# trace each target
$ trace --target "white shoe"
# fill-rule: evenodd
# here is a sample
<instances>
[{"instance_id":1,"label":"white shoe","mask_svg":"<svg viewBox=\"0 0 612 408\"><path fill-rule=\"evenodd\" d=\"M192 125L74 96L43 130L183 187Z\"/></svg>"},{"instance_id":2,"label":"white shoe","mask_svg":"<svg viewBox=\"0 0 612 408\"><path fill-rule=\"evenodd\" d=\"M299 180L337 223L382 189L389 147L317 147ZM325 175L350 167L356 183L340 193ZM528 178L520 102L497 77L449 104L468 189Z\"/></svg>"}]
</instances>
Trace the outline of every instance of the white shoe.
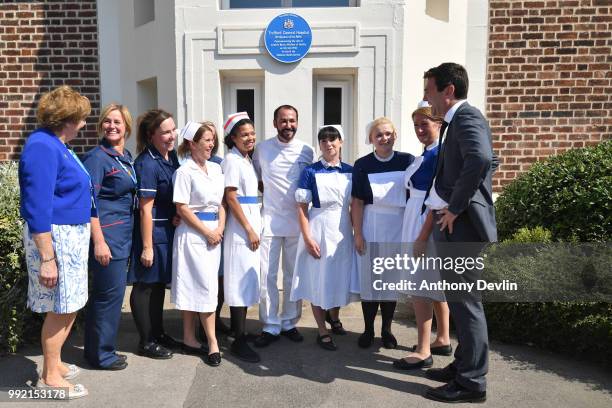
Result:
<instances>
[{"instance_id":1,"label":"white shoe","mask_svg":"<svg viewBox=\"0 0 612 408\"><path fill-rule=\"evenodd\" d=\"M73 364L69 364L71 365L68 365L68 371L63 377L63 379L68 380L72 380L76 378L81 372L82 370L77 366ZM42 370L38 369L37 372L39 379L42 375Z\"/></svg>"},{"instance_id":2,"label":"white shoe","mask_svg":"<svg viewBox=\"0 0 612 408\"><path fill-rule=\"evenodd\" d=\"M72 380L76 378L81 372L81 369L77 366L73 364L69 364L68 367L69 371L62 377L66 380Z\"/></svg>"},{"instance_id":3,"label":"white shoe","mask_svg":"<svg viewBox=\"0 0 612 408\"><path fill-rule=\"evenodd\" d=\"M56 399L66 399L70 400L84 397L88 395L88 390L81 384L73 384L72 388L68 388L68 396L59 393L53 397ZM43 389L66 389L61 387L50 386L43 381L43 380L39 378L37 383L36 388Z\"/></svg>"}]
</instances>

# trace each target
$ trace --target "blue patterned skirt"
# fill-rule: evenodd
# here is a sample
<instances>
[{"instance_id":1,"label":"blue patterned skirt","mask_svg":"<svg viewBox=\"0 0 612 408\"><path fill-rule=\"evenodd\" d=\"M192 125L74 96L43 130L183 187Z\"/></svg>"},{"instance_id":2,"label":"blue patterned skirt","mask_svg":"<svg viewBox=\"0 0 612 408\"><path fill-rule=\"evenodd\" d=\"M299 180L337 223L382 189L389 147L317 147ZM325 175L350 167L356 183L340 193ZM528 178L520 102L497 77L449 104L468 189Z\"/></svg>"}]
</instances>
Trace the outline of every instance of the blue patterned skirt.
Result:
<instances>
[{"instance_id":1,"label":"blue patterned skirt","mask_svg":"<svg viewBox=\"0 0 612 408\"><path fill-rule=\"evenodd\" d=\"M86 304L88 297L88 263L90 236L90 223L73 225L52 225L52 242L55 252L58 275L57 285L53 288L47 288L39 282L41 259L40 254L32 238L26 223L23 234L27 266L29 278L28 293L28 307L33 311L39 313L53 312L59 314L64 314L76 312Z\"/></svg>"}]
</instances>

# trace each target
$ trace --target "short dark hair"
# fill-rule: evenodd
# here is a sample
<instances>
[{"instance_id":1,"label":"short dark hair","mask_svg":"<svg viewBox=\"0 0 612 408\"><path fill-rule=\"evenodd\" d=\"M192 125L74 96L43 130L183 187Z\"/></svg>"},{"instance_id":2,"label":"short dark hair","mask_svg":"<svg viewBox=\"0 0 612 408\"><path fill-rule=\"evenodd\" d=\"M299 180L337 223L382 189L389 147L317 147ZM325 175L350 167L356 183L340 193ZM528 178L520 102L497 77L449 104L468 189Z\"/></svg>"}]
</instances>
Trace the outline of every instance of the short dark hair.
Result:
<instances>
[{"instance_id":1,"label":"short dark hair","mask_svg":"<svg viewBox=\"0 0 612 408\"><path fill-rule=\"evenodd\" d=\"M231 130L224 138L224 144L229 148L227 149L232 149L235 145L234 141L232 140L232 136L235 136L239 129L241 127L248 124L254 127L254 122L249 119L244 118L240 120L233 126Z\"/></svg>"},{"instance_id":2,"label":"short dark hair","mask_svg":"<svg viewBox=\"0 0 612 408\"><path fill-rule=\"evenodd\" d=\"M457 99L466 99L468 93L469 83L467 71L465 69L462 65L454 63L444 63L436 67L432 68L425 72L424 76L425 80L431 78L435 81L436 87L439 92L443 91L446 87L452 84L455 88L454 97Z\"/></svg>"},{"instance_id":3,"label":"short dark hair","mask_svg":"<svg viewBox=\"0 0 612 408\"><path fill-rule=\"evenodd\" d=\"M294 106L285 104L286 105L282 105L276 108L274 112L274 119L276 122L277 116L279 111L285 109L290 109L294 111L296 115L296 121L298 118L298 111Z\"/></svg>"},{"instance_id":4,"label":"short dark hair","mask_svg":"<svg viewBox=\"0 0 612 408\"><path fill-rule=\"evenodd\" d=\"M318 133L318 141L320 142L324 140L328 140L333 141L337 139L341 139L341 137L340 133L335 127L329 126L325 126L320 129Z\"/></svg>"}]
</instances>

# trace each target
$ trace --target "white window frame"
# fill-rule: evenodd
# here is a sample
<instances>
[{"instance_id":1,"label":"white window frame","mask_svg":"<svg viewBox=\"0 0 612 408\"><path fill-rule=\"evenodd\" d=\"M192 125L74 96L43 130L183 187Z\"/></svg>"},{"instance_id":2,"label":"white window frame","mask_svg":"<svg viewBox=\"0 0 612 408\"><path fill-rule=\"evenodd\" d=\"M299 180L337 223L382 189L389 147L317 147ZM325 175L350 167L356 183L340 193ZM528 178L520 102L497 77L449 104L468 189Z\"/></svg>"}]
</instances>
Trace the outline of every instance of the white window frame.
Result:
<instances>
[{"instance_id":1,"label":"white window frame","mask_svg":"<svg viewBox=\"0 0 612 408\"><path fill-rule=\"evenodd\" d=\"M359 142L358 137L354 131L354 96L353 88L354 80L352 76L334 76L333 78L322 76L316 79L316 96L315 100L316 106L314 111L316 111L315 130L312 143L318 148L318 141L317 136L319 128L324 125L323 121L324 117L324 88L341 88L342 92L341 103L342 103L341 116L341 123L345 136L342 149L342 159L344 162L353 163L356 158L356 146Z\"/></svg>"}]
</instances>

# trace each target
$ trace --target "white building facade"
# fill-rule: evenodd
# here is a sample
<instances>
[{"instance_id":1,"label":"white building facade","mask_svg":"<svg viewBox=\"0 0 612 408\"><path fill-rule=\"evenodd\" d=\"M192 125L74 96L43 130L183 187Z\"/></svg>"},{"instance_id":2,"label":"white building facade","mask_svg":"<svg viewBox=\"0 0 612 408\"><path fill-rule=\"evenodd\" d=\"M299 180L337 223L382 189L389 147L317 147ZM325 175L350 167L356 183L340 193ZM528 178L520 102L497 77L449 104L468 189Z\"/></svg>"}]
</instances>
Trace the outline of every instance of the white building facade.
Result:
<instances>
[{"instance_id":1,"label":"white building facade","mask_svg":"<svg viewBox=\"0 0 612 408\"><path fill-rule=\"evenodd\" d=\"M246 109L253 116L259 140L276 135L272 122L274 109L283 104L294 105L299 111L298 137L316 147L316 130L323 124L343 124L346 136L342 159L350 163L372 150L365 142L365 127L374 117L387 116L395 123L400 135L396 149L418 154L423 150L414 134L410 115L423 95L423 71L442 62L452 61L466 65L470 78L469 100L484 112L487 51L488 4L485 0L105 0L98 0L99 48L102 105L115 101L126 104L135 117L150 108L159 107L173 113L179 127L189 120L211 120L221 127L227 114ZM276 61L267 51L263 40L265 29L271 20L283 13L297 14L308 22L312 30L312 45L306 56L298 62L287 64Z\"/></svg>"}]
</instances>

